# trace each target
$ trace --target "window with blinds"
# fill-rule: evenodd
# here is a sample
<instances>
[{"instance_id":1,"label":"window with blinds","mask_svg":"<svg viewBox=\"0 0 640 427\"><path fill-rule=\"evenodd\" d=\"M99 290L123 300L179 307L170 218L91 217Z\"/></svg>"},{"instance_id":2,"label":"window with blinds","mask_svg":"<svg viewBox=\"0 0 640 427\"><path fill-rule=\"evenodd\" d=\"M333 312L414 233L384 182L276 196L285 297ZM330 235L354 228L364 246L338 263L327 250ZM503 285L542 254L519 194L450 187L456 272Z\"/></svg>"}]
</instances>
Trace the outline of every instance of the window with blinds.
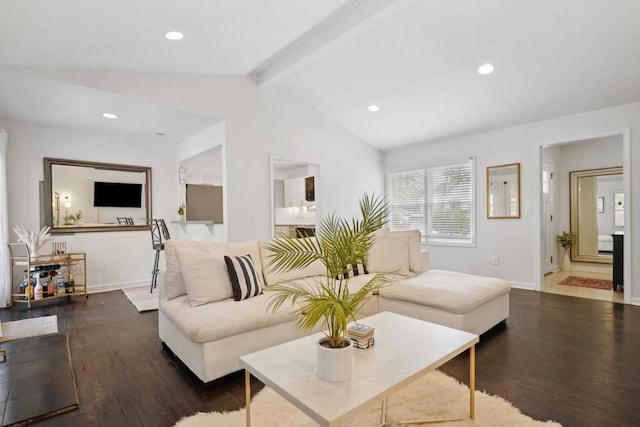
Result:
<instances>
[{"instance_id":1,"label":"window with blinds","mask_svg":"<svg viewBox=\"0 0 640 427\"><path fill-rule=\"evenodd\" d=\"M470 245L474 243L473 163L470 158L468 161L433 167L391 173L388 175L390 204L391 210L390 229L397 230L419 229L423 236L423 243L433 243Z\"/></svg>"}]
</instances>

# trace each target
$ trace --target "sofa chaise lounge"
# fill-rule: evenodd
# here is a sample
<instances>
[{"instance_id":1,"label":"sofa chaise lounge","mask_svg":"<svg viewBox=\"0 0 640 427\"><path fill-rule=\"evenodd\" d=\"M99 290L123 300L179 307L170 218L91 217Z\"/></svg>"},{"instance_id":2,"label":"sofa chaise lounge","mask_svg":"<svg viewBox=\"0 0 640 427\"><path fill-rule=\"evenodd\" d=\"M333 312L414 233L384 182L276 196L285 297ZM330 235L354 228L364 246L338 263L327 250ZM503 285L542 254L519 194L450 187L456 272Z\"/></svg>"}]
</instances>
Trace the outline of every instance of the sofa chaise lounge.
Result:
<instances>
[{"instance_id":1,"label":"sofa chaise lounge","mask_svg":"<svg viewBox=\"0 0 640 427\"><path fill-rule=\"evenodd\" d=\"M169 240L165 245L166 269L160 276L159 335L163 343L203 382L209 382L240 369L239 356L288 341L299 336L293 327L296 320L295 307L284 305L274 313L266 308L270 295L269 287L282 282L296 283L317 279L324 275L324 267L318 261L303 269L283 273L273 271L269 266L269 254L263 243L256 241L232 243ZM349 280L350 289L357 289L367 283L375 273L391 273L391 282L370 297L360 315L364 317L382 311L389 311L480 334L508 318L510 285L504 280L439 270L428 270L428 253L421 251L420 242L421 234L417 231L392 232L384 230L378 233L366 261L366 272L362 271ZM224 256L232 258L250 255L256 275L261 282L263 292L240 301L234 299L233 288Z\"/></svg>"}]
</instances>

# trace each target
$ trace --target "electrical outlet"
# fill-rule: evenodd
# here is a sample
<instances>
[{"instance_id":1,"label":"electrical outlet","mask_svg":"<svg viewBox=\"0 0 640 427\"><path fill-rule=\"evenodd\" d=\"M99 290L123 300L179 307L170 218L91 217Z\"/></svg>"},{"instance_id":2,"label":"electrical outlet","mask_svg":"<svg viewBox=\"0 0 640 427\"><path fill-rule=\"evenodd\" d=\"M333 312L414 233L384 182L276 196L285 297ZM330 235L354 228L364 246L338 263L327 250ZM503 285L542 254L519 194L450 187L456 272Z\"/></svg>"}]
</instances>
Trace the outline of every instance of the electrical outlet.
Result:
<instances>
[{"instance_id":1,"label":"electrical outlet","mask_svg":"<svg viewBox=\"0 0 640 427\"><path fill-rule=\"evenodd\" d=\"M497 256L493 256L492 261L492 265L499 265L499 257Z\"/></svg>"}]
</instances>

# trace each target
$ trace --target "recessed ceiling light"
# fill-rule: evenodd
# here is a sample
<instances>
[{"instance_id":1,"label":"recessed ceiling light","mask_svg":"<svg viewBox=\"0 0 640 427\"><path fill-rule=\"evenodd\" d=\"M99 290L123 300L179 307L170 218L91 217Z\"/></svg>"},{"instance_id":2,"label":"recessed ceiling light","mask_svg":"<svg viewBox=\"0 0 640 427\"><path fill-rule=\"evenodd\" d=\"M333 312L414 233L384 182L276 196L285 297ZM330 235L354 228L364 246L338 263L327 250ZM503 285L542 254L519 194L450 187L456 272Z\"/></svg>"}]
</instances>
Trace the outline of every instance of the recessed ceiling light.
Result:
<instances>
[{"instance_id":1,"label":"recessed ceiling light","mask_svg":"<svg viewBox=\"0 0 640 427\"><path fill-rule=\"evenodd\" d=\"M104 118L111 119L116 119L120 117L117 114L109 112L103 112L102 115Z\"/></svg>"},{"instance_id":2,"label":"recessed ceiling light","mask_svg":"<svg viewBox=\"0 0 640 427\"><path fill-rule=\"evenodd\" d=\"M182 32L178 31L169 31L164 34L164 37L169 40L175 41L183 39L184 35Z\"/></svg>"},{"instance_id":3,"label":"recessed ceiling light","mask_svg":"<svg viewBox=\"0 0 640 427\"><path fill-rule=\"evenodd\" d=\"M487 63L482 65L478 68L477 72L482 75L486 75L491 74L494 70L494 66L491 64Z\"/></svg>"},{"instance_id":4,"label":"recessed ceiling light","mask_svg":"<svg viewBox=\"0 0 640 427\"><path fill-rule=\"evenodd\" d=\"M377 105L373 104L372 104L368 106L368 110L371 112L377 112L379 111L379 107Z\"/></svg>"}]
</instances>

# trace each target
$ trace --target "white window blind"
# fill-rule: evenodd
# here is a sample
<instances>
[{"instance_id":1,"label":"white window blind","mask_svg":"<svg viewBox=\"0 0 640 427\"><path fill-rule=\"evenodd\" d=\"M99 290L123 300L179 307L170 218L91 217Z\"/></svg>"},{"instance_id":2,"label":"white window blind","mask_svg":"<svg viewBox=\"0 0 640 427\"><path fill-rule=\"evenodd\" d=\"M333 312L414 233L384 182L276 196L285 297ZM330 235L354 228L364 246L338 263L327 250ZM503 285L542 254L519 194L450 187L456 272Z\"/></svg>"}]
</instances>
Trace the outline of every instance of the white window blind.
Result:
<instances>
[{"instance_id":1,"label":"white window blind","mask_svg":"<svg viewBox=\"0 0 640 427\"><path fill-rule=\"evenodd\" d=\"M471 161L429 168L426 169L427 215L426 233L428 241L435 241L458 243L472 243L472 213L473 205L472 197Z\"/></svg>"},{"instance_id":2,"label":"white window blind","mask_svg":"<svg viewBox=\"0 0 640 427\"><path fill-rule=\"evenodd\" d=\"M389 174L389 195L391 210L390 229L397 230L418 229L423 234L423 243L436 243L469 245L473 244L474 229L473 170L472 158L467 161L439 166L392 173Z\"/></svg>"},{"instance_id":3,"label":"white window blind","mask_svg":"<svg viewBox=\"0 0 640 427\"><path fill-rule=\"evenodd\" d=\"M425 171L421 169L389 174L390 200L391 209L390 222L390 228L393 230L406 230L417 229L421 231L424 240L425 232Z\"/></svg>"}]
</instances>

